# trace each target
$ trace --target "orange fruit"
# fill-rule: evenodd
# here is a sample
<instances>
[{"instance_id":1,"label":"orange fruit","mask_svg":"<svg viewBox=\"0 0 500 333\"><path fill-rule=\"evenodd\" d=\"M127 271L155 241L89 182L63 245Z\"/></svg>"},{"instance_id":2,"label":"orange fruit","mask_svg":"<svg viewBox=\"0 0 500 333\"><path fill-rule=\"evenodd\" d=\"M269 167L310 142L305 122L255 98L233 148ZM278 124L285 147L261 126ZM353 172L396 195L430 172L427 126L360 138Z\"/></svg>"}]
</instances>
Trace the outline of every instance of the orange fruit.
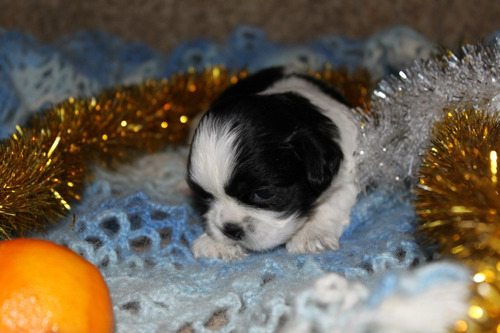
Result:
<instances>
[{"instance_id":1,"label":"orange fruit","mask_svg":"<svg viewBox=\"0 0 500 333\"><path fill-rule=\"evenodd\" d=\"M20 238L11 240L0 241L0 332L90 332L94 333L107 332L113 332L114 324L112 304L108 288L102 276L96 267L70 249L45 240Z\"/></svg>"}]
</instances>

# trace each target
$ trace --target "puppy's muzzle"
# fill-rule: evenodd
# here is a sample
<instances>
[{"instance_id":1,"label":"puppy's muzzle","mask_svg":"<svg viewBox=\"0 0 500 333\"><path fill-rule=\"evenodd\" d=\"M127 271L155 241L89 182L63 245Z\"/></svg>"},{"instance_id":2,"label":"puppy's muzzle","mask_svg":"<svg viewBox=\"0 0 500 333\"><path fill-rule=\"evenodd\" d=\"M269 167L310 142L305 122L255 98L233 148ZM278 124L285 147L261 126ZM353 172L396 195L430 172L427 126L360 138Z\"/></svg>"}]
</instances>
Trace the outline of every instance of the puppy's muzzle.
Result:
<instances>
[{"instance_id":1,"label":"puppy's muzzle","mask_svg":"<svg viewBox=\"0 0 500 333\"><path fill-rule=\"evenodd\" d=\"M223 226L222 233L227 237L233 240L238 241L243 239L245 235L245 232L243 228L236 224L232 223L228 222L230 223L225 223Z\"/></svg>"}]
</instances>

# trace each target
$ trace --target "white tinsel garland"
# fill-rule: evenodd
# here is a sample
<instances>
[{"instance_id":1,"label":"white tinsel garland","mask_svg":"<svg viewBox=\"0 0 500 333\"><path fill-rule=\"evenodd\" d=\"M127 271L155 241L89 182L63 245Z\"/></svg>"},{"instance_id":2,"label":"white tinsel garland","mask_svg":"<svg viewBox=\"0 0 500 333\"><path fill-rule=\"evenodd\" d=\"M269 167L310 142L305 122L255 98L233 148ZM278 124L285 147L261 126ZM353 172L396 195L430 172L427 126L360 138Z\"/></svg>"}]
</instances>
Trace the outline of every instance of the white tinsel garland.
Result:
<instances>
[{"instance_id":1,"label":"white tinsel garland","mask_svg":"<svg viewBox=\"0 0 500 333\"><path fill-rule=\"evenodd\" d=\"M358 176L363 187L387 187L392 188L404 185L413 187L416 182L416 175L421 161L420 157L429 143L430 131L434 122L441 119L445 112L465 103L471 106L477 106L491 112L499 110L498 95L500 91L500 47L497 41L488 47L480 45L462 47L460 57L450 52L439 58L417 61L409 68L381 82L374 92L371 102L372 107L370 115L359 115L358 119L362 125L357 154L358 168Z\"/></svg>"}]
</instances>

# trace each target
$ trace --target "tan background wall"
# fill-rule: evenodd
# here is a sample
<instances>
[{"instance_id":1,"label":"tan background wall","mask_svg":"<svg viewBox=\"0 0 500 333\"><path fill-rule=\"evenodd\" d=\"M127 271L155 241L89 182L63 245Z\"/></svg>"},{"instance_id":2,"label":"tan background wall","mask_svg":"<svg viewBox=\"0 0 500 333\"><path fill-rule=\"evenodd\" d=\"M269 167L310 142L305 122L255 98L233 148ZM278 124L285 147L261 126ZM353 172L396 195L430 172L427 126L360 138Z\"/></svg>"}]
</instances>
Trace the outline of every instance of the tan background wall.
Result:
<instances>
[{"instance_id":1,"label":"tan background wall","mask_svg":"<svg viewBox=\"0 0 500 333\"><path fill-rule=\"evenodd\" d=\"M323 35L338 34L346 37L365 38L382 29L401 24L408 25L427 37L445 46L453 47L464 41L477 41L500 28L500 0L494 0L287 0L248 0L244 1L222 0L109 0L105 1L85 0L0 0L0 27L17 29L30 32L43 41L51 41L60 36L82 29L101 29L120 36L128 41L143 42L160 51L169 52L180 41L203 37L222 42L238 24L251 24L265 29L270 40L282 42L298 42L314 39Z\"/></svg>"}]
</instances>

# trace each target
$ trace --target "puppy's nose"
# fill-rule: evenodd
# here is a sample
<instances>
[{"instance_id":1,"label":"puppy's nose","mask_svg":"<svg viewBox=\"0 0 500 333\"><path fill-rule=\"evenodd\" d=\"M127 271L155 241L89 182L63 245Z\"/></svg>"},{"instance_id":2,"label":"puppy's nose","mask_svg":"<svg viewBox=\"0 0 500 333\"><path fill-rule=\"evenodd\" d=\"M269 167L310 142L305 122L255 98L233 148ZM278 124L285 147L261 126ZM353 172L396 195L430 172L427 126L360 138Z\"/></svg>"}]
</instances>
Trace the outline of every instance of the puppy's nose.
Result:
<instances>
[{"instance_id":1,"label":"puppy's nose","mask_svg":"<svg viewBox=\"0 0 500 333\"><path fill-rule=\"evenodd\" d=\"M222 231L224 235L233 240L240 240L244 237L245 233L243 229L243 228L236 224L232 223L226 223L223 225L223 229Z\"/></svg>"}]
</instances>

